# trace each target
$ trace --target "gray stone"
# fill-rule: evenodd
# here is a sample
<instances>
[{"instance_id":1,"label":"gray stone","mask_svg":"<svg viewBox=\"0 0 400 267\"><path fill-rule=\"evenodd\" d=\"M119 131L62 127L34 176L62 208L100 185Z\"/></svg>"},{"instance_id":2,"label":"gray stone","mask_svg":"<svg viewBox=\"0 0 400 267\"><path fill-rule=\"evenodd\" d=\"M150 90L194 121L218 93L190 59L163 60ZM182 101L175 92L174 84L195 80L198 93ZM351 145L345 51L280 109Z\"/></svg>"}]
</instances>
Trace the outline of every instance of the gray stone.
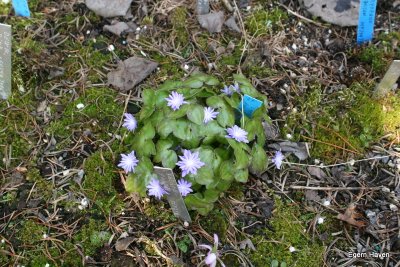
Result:
<instances>
[{"instance_id":1,"label":"gray stone","mask_svg":"<svg viewBox=\"0 0 400 267\"><path fill-rule=\"evenodd\" d=\"M341 26L358 26L358 17L360 2L360 0L300 0L303 4L308 12L315 16L319 17L323 20L327 22Z\"/></svg>"},{"instance_id":2,"label":"gray stone","mask_svg":"<svg viewBox=\"0 0 400 267\"><path fill-rule=\"evenodd\" d=\"M118 63L118 69L111 71L107 74L108 83L116 87L122 91L127 91L132 89L139 83L144 79L153 71L158 67L158 63L145 59L137 57L132 57Z\"/></svg>"},{"instance_id":3,"label":"gray stone","mask_svg":"<svg viewBox=\"0 0 400 267\"><path fill-rule=\"evenodd\" d=\"M133 0L85 0L85 3L88 8L98 15L106 18L111 17L122 16L126 16Z\"/></svg>"}]
</instances>

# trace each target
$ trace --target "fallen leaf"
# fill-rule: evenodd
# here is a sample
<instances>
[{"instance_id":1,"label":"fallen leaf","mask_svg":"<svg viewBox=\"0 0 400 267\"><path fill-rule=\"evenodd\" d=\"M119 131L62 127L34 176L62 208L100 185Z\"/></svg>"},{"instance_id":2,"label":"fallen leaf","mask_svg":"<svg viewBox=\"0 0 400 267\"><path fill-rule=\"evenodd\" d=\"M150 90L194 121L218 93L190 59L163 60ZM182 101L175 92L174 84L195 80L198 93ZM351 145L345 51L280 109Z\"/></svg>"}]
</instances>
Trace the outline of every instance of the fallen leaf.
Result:
<instances>
[{"instance_id":1,"label":"fallen leaf","mask_svg":"<svg viewBox=\"0 0 400 267\"><path fill-rule=\"evenodd\" d=\"M132 2L132 0L115 0L111 1L107 0L85 0L85 3L88 8L98 15L107 18L109 17L124 16L127 14Z\"/></svg>"},{"instance_id":2,"label":"fallen leaf","mask_svg":"<svg viewBox=\"0 0 400 267\"><path fill-rule=\"evenodd\" d=\"M362 215L362 214L356 211L356 206L353 204L351 204L346 210L344 214L339 214L338 213L337 218L350 224L357 227L362 228L360 227L365 227L367 224Z\"/></svg>"},{"instance_id":3,"label":"fallen leaf","mask_svg":"<svg viewBox=\"0 0 400 267\"><path fill-rule=\"evenodd\" d=\"M319 179L323 179L327 178L327 176L325 172L320 168L319 167L309 166L308 168L307 166L307 171L313 176L317 177Z\"/></svg>"},{"instance_id":4,"label":"fallen leaf","mask_svg":"<svg viewBox=\"0 0 400 267\"><path fill-rule=\"evenodd\" d=\"M198 15L198 20L201 26L202 27L206 29L211 33L221 32L222 26L224 22L224 14L223 10L218 12L213 12L206 14L202 15Z\"/></svg>"},{"instance_id":5,"label":"fallen leaf","mask_svg":"<svg viewBox=\"0 0 400 267\"><path fill-rule=\"evenodd\" d=\"M135 238L133 237L125 237L127 238L123 238L116 241L115 246L116 251L122 251L127 250L127 249L131 243L135 241Z\"/></svg>"},{"instance_id":6,"label":"fallen leaf","mask_svg":"<svg viewBox=\"0 0 400 267\"><path fill-rule=\"evenodd\" d=\"M225 25L230 29L236 32L240 33L241 31L241 30L238 26L235 20L235 18L236 17L232 16L227 20L225 21L224 25Z\"/></svg>"},{"instance_id":7,"label":"fallen leaf","mask_svg":"<svg viewBox=\"0 0 400 267\"><path fill-rule=\"evenodd\" d=\"M285 142L281 142L268 145L268 147L272 148L275 150L280 150L283 152L289 152L294 153L295 156L300 160L304 160L308 158L308 156L307 143L301 142L297 142L283 141Z\"/></svg>"},{"instance_id":8,"label":"fallen leaf","mask_svg":"<svg viewBox=\"0 0 400 267\"><path fill-rule=\"evenodd\" d=\"M316 191L312 190L306 190L305 193L305 198L309 201L321 202L320 201L321 199Z\"/></svg>"},{"instance_id":9,"label":"fallen leaf","mask_svg":"<svg viewBox=\"0 0 400 267\"><path fill-rule=\"evenodd\" d=\"M137 57L132 57L118 63L118 69L111 71L107 74L108 83L114 86L122 91L127 91L132 89L139 83L143 80L153 71L158 67L158 63L152 61Z\"/></svg>"},{"instance_id":10,"label":"fallen leaf","mask_svg":"<svg viewBox=\"0 0 400 267\"><path fill-rule=\"evenodd\" d=\"M239 243L239 248L242 250L246 249L247 248L248 248L253 251L257 250L256 249L254 245L250 239L246 239L240 242Z\"/></svg>"}]
</instances>

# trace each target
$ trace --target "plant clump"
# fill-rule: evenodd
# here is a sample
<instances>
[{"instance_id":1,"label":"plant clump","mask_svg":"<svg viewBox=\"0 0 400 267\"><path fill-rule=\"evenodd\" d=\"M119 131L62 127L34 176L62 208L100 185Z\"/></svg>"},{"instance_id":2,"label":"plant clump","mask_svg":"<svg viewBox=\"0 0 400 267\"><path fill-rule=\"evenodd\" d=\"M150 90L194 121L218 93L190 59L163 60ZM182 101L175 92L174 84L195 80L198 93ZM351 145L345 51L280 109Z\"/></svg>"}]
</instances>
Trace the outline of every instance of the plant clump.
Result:
<instances>
[{"instance_id":1,"label":"plant clump","mask_svg":"<svg viewBox=\"0 0 400 267\"><path fill-rule=\"evenodd\" d=\"M149 194L159 198L166 193L161 187L154 172L154 166L172 168L179 177L178 187L185 198L185 202L189 209L195 210L204 215L213 209L213 203L217 201L221 192L226 192L234 181L243 183L248 180L249 170L255 173L263 172L267 166L267 158L263 147L265 143L265 136L262 125L263 120L268 120L266 109L267 98L259 93L242 75L233 76L236 82L235 86L226 86L221 92L220 83L215 77L197 73L185 81L169 81L165 83L156 90L147 89L142 92L143 104L140 112L136 115L137 121L137 129L125 138L126 149L133 152L122 156L120 165L129 175L125 185L128 192L137 192L144 196L149 188ZM250 115L242 114L240 103L244 95L256 98L263 104ZM133 123L132 118L126 118L126 125Z\"/></svg>"}]
</instances>

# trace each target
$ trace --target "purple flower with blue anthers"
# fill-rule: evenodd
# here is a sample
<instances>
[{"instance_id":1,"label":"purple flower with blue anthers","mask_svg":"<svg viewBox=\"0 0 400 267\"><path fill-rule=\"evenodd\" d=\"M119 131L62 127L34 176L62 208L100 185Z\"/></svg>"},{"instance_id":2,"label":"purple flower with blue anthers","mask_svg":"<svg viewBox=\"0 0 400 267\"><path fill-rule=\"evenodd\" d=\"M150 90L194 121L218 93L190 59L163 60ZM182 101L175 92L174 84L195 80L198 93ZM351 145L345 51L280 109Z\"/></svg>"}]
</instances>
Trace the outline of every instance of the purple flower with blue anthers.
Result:
<instances>
[{"instance_id":1,"label":"purple flower with blue anthers","mask_svg":"<svg viewBox=\"0 0 400 267\"><path fill-rule=\"evenodd\" d=\"M249 142L247 138L247 132L241 128L235 125L232 127L227 129L228 136L227 134L226 136L227 138L231 138L237 140L235 141L247 143Z\"/></svg>"},{"instance_id":2,"label":"purple flower with blue anthers","mask_svg":"<svg viewBox=\"0 0 400 267\"><path fill-rule=\"evenodd\" d=\"M185 196L192 192L193 192L192 187L191 189L192 183L187 181L183 179L179 179L177 184L178 188L179 191L182 196Z\"/></svg>"},{"instance_id":3,"label":"purple flower with blue anthers","mask_svg":"<svg viewBox=\"0 0 400 267\"><path fill-rule=\"evenodd\" d=\"M126 173L130 172L134 172L134 170L137 165L139 161L136 157L135 155L135 151L132 151L132 152L126 155L127 154L121 154L121 158L122 158L118 166L119 167L124 169Z\"/></svg>"},{"instance_id":4,"label":"purple flower with blue anthers","mask_svg":"<svg viewBox=\"0 0 400 267\"><path fill-rule=\"evenodd\" d=\"M214 108L208 107L204 107L204 118L203 122L206 124L211 121L215 119L219 113L220 112L215 111Z\"/></svg>"},{"instance_id":5,"label":"purple flower with blue anthers","mask_svg":"<svg viewBox=\"0 0 400 267\"><path fill-rule=\"evenodd\" d=\"M182 171L182 177L185 177L188 173L196 175L197 173L197 169L198 169L205 165L204 163L200 161L199 154L199 152L195 152L193 153L189 150L184 149L183 152L183 156L179 156L180 160L181 161L178 161L176 165L179 166Z\"/></svg>"},{"instance_id":6,"label":"purple flower with blue anthers","mask_svg":"<svg viewBox=\"0 0 400 267\"><path fill-rule=\"evenodd\" d=\"M122 126L127 128L128 130L133 132L137 127L137 123L138 124L136 119L132 114L126 113L124 115L125 117L124 122Z\"/></svg>"},{"instance_id":7,"label":"purple flower with blue anthers","mask_svg":"<svg viewBox=\"0 0 400 267\"><path fill-rule=\"evenodd\" d=\"M274 163L277 169L280 169L283 162L284 156L281 151L276 151L275 155L272 159L271 161Z\"/></svg>"},{"instance_id":8,"label":"purple flower with blue anthers","mask_svg":"<svg viewBox=\"0 0 400 267\"><path fill-rule=\"evenodd\" d=\"M173 109L175 111L179 109L181 105L189 103L185 101L184 102L184 98L183 94L177 93L176 91L172 91L168 98L166 98L164 99L168 101L168 103L167 105Z\"/></svg>"},{"instance_id":9,"label":"purple flower with blue anthers","mask_svg":"<svg viewBox=\"0 0 400 267\"><path fill-rule=\"evenodd\" d=\"M153 178L147 186L148 191L148 195L150 196L154 196L158 199L161 199L162 196L166 194L168 194L166 190L162 187L159 181L159 180Z\"/></svg>"}]
</instances>

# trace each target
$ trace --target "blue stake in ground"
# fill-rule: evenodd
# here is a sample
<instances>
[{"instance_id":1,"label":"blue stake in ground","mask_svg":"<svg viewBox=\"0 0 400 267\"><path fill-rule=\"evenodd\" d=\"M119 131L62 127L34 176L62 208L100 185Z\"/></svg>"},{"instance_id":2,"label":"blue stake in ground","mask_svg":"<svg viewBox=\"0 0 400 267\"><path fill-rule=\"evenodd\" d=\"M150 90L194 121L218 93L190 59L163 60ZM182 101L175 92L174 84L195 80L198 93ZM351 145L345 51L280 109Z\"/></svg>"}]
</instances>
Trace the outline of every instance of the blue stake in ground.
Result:
<instances>
[{"instance_id":1,"label":"blue stake in ground","mask_svg":"<svg viewBox=\"0 0 400 267\"><path fill-rule=\"evenodd\" d=\"M27 0L12 0L12 3L15 13L16 16L29 17L30 17L30 12Z\"/></svg>"},{"instance_id":2,"label":"blue stake in ground","mask_svg":"<svg viewBox=\"0 0 400 267\"><path fill-rule=\"evenodd\" d=\"M357 33L357 43L360 44L371 41L373 37L374 26L376 10L377 0L360 0L359 15Z\"/></svg>"}]
</instances>

